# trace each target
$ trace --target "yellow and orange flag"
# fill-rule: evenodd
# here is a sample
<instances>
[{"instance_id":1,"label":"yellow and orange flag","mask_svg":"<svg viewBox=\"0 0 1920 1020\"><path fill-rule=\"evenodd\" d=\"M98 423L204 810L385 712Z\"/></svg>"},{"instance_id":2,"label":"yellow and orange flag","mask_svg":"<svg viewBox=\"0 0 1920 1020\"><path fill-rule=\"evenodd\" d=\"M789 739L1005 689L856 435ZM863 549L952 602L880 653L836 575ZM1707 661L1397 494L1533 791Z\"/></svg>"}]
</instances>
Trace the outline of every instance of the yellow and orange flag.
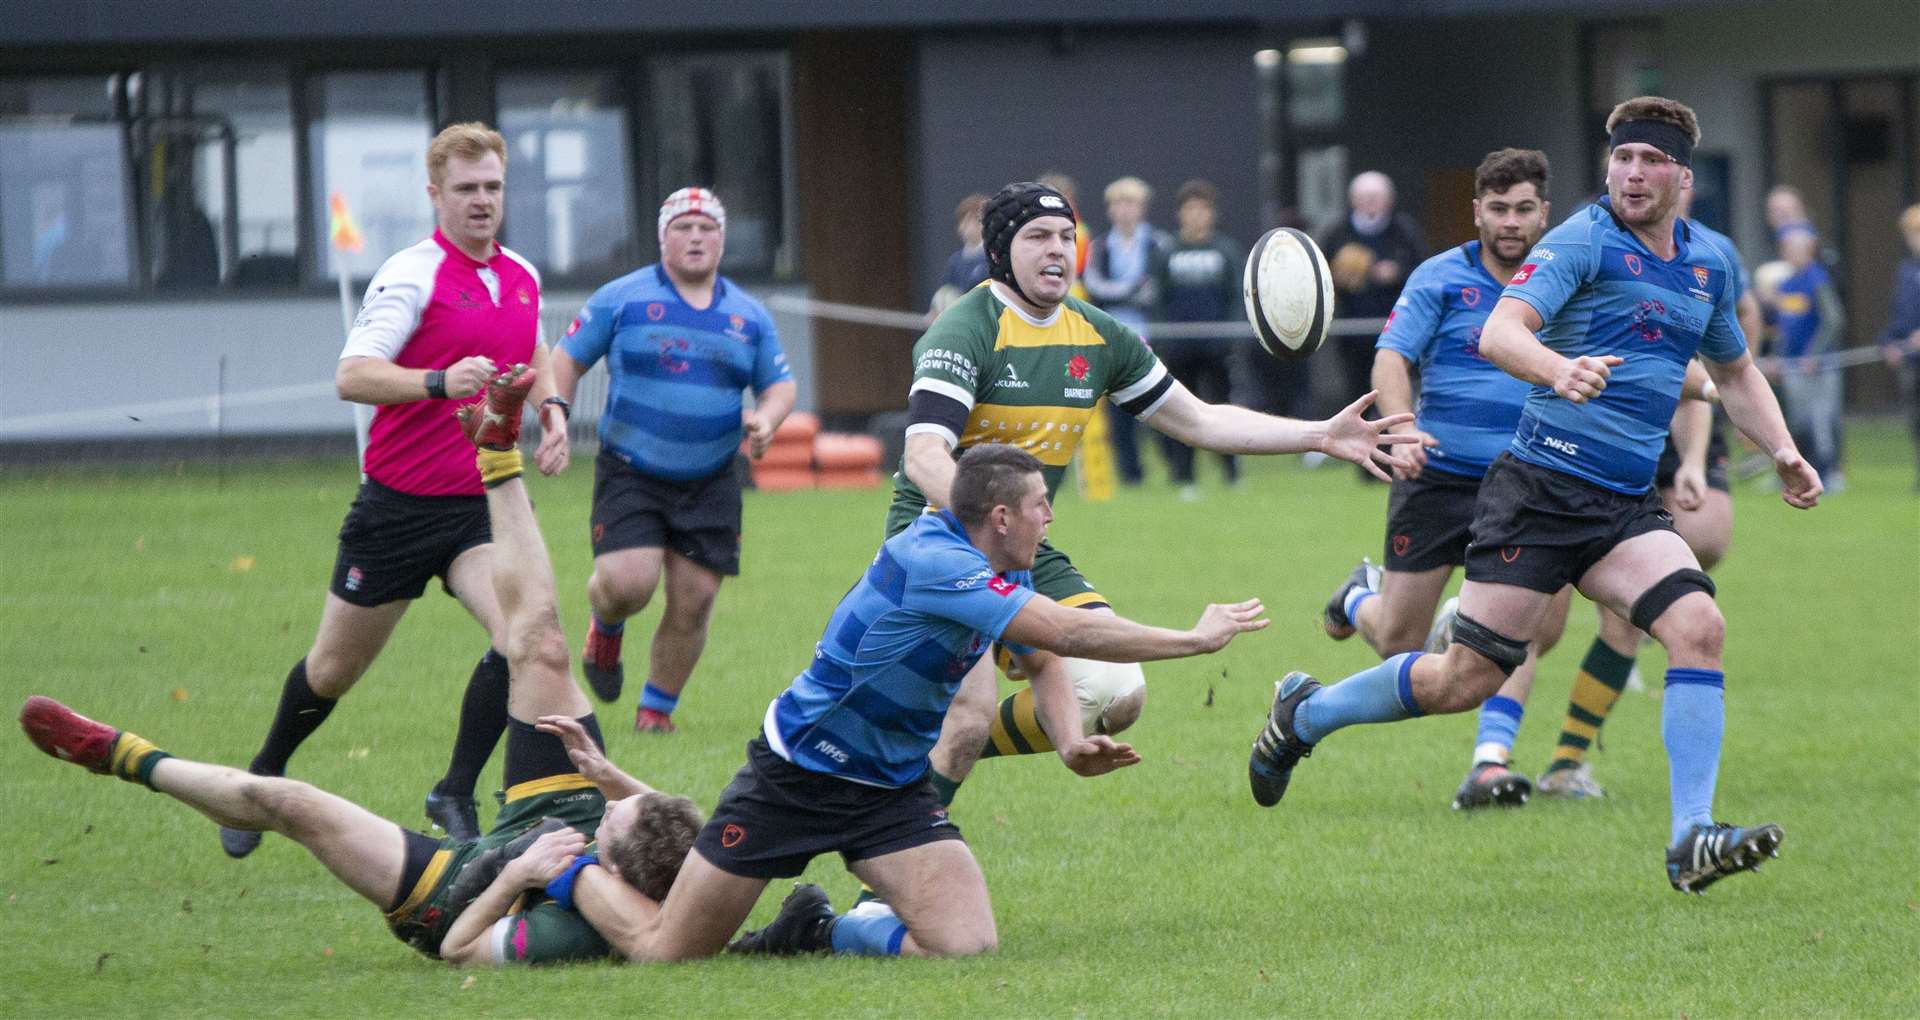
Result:
<instances>
[{"instance_id":1,"label":"yellow and orange flag","mask_svg":"<svg viewBox=\"0 0 1920 1020\"><path fill-rule=\"evenodd\" d=\"M330 236L333 247L339 251L357 253L364 249L364 238L350 211L343 195L336 191L329 194Z\"/></svg>"}]
</instances>

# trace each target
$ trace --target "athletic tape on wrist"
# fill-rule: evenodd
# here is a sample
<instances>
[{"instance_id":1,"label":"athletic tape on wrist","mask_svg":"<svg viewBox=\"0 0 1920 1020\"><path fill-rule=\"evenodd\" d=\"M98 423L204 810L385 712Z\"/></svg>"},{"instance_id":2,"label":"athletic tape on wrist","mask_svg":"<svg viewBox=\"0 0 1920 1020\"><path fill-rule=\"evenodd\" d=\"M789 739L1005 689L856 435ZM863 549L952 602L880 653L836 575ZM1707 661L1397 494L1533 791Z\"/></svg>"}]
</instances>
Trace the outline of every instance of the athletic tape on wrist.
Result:
<instances>
[{"instance_id":1,"label":"athletic tape on wrist","mask_svg":"<svg viewBox=\"0 0 1920 1020\"><path fill-rule=\"evenodd\" d=\"M424 385L429 399L446 399L448 395L445 382L446 373L442 370L430 370L425 373Z\"/></svg>"},{"instance_id":2,"label":"athletic tape on wrist","mask_svg":"<svg viewBox=\"0 0 1920 1020\"><path fill-rule=\"evenodd\" d=\"M565 909L574 909L573 889L579 873L586 866L600 863L596 854L586 853L577 856L564 872L547 883L545 887L545 894Z\"/></svg>"}]
</instances>

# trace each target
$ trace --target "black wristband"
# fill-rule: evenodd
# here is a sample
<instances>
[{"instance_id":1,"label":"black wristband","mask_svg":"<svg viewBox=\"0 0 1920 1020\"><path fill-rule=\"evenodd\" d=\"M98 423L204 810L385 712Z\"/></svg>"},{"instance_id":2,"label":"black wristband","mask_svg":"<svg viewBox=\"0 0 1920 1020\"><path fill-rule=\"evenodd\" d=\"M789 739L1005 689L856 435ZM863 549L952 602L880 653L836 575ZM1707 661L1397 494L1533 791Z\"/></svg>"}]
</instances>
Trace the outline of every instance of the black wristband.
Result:
<instances>
[{"instance_id":1,"label":"black wristband","mask_svg":"<svg viewBox=\"0 0 1920 1020\"><path fill-rule=\"evenodd\" d=\"M448 395L445 382L446 373L442 370L430 370L425 373L424 386L429 399L446 399Z\"/></svg>"},{"instance_id":2,"label":"black wristband","mask_svg":"<svg viewBox=\"0 0 1920 1020\"><path fill-rule=\"evenodd\" d=\"M551 404L557 406L562 410L563 416L570 420L570 402L557 395L546 397L539 406L543 409Z\"/></svg>"}]
</instances>

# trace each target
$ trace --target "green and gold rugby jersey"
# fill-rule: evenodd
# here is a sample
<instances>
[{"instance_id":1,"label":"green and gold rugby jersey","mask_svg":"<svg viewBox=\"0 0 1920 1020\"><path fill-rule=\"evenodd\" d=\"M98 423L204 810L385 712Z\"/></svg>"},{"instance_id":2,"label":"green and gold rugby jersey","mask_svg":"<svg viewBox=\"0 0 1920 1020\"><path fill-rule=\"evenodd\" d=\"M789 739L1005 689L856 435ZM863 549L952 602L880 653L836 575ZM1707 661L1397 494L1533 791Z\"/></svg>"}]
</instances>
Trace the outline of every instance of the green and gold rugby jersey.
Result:
<instances>
[{"instance_id":1,"label":"green and gold rugby jersey","mask_svg":"<svg viewBox=\"0 0 1920 1020\"><path fill-rule=\"evenodd\" d=\"M1041 461L1049 498L1054 494L1101 396L1108 396L1117 407L1141 419L1154 413L1170 393L1175 381L1136 333L1085 301L1068 296L1049 318L1039 321L999 297L996 284L983 284L965 295L942 314L915 345L907 437L926 432L942 436L957 454L979 443L1003 442L1027 451ZM895 494L887 525L891 535L924 509L928 500L902 471L895 474Z\"/></svg>"}]
</instances>

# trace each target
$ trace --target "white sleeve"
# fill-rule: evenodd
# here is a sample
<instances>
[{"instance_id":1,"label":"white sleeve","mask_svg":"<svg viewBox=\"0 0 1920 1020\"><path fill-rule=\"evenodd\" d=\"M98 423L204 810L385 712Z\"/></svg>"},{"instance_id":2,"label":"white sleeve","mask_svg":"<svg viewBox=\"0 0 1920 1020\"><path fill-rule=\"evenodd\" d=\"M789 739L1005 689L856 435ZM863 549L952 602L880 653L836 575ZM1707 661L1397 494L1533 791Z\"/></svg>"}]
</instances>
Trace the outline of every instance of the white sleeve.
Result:
<instances>
[{"instance_id":1,"label":"white sleeve","mask_svg":"<svg viewBox=\"0 0 1920 1020\"><path fill-rule=\"evenodd\" d=\"M489 952L488 961L494 965L501 965L507 963L509 959L507 948L515 915L509 914L498 921L490 928L488 936Z\"/></svg>"},{"instance_id":2,"label":"white sleeve","mask_svg":"<svg viewBox=\"0 0 1920 1020\"><path fill-rule=\"evenodd\" d=\"M424 287L409 280L384 278L384 273L371 283L341 354L341 358L370 357L393 361L418 327L427 298Z\"/></svg>"}]
</instances>

